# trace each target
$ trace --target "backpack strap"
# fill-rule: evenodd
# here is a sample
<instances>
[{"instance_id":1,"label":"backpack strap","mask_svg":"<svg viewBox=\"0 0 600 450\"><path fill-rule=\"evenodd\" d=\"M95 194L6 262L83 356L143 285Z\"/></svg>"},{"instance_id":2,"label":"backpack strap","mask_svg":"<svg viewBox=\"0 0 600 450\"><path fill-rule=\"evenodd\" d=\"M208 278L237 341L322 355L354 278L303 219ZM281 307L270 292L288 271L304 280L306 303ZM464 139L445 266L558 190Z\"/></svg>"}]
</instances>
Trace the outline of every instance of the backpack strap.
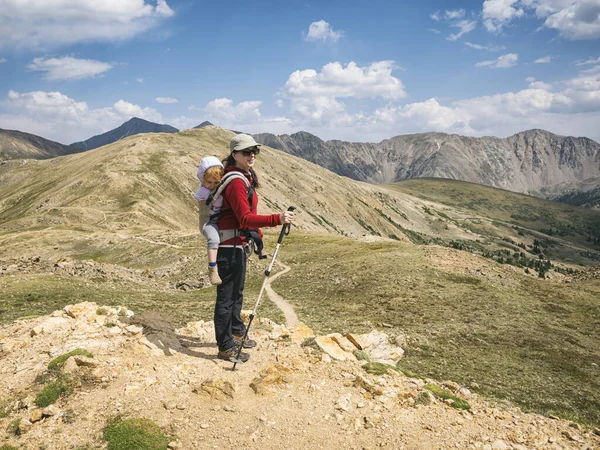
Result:
<instances>
[{"instance_id":1,"label":"backpack strap","mask_svg":"<svg viewBox=\"0 0 600 450\"><path fill-rule=\"evenodd\" d=\"M210 206L216 197L222 194L230 182L236 179L242 179L246 185L247 189L251 188L250 184L246 177L242 173L235 171L233 171L228 173L222 178L220 182L212 191L205 201L206 205Z\"/></svg>"}]
</instances>

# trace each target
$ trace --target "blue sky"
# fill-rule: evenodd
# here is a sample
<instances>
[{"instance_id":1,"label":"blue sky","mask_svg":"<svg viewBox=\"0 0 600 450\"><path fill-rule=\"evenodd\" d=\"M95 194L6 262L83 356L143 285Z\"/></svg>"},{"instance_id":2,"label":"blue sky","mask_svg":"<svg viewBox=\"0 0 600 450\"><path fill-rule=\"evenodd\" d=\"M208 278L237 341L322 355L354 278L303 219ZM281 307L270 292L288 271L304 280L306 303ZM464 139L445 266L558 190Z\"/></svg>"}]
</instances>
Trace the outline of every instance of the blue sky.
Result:
<instances>
[{"instance_id":1,"label":"blue sky","mask_svg":"<svg viewBox=\"0 0 600 450\"><path fill-rule=\"evenodd\" d=\"M530 128L543 128L558 134L584 136L600 141L600 0L360 1L263 1L259 2L171 0L0 0L0 128L26 131L67 144L112 129L134 116L187 129L207 120L224 127L251 132L290 133L304 129L326 139L377 141L400 134L436 131L476 136L489 135L504 137Z\"/></svg>"}]
</instances>

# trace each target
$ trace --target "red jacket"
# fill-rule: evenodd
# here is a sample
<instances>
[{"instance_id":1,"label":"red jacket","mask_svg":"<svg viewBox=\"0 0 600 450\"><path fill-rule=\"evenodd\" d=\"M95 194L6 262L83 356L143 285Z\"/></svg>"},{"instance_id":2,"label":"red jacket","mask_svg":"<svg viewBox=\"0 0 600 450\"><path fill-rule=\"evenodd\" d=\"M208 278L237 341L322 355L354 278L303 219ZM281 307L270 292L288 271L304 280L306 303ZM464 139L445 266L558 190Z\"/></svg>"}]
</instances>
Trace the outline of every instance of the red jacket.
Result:
<instances>
[{"instance_id":1,"label":"red jacket","mask_svg":"<svg viewBox=\"0 0 600 450\"><path fill-rule=\"evenodd\" d=\"M228 185L223 193L223 203L220 214L218 218L218 226L220 230L233 229L257 229L260 227L273 227L281 224L280 219L280 214L262 215L257 214L258 197L255 190L253 193L252 202L252 210L248 202L248 194L246 184L241 179L234 179ZM221 245L241 245L246 242L246 238L242 236L221 242ZM251 174L240 169L235 166L229 166L225 168L225 173L233 171L238 171L245 175L249 182L252 184L252 179Z\"/></svg>"}]
</instances>

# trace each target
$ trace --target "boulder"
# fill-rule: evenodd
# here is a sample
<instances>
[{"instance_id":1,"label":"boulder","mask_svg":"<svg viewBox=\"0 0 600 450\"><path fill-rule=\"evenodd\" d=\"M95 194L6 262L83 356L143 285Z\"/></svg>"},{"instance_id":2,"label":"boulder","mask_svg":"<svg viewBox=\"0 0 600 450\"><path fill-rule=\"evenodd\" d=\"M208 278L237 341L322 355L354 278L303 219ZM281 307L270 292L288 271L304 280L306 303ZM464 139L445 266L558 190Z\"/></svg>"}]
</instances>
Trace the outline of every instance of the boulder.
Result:
<instances>
[{"instance_id":1,"label":"boulder","mask_svg":"<svg viewBox=\"0 0 600 450\"><path fill-rule=\"evenodd\" d=\"M264 370L249 384L256 394L265 394L269 392L270 388L289 382L289 374L293 371L279 364L276 364L269 366Z\"/></svg>"},{"instance_id":2,"label":"boulder","mask_svg":"<svg viewBox=\"0 0 600 450\"><path fill-rule=\"evenodd\" d=\"M46 320L32 329L30 333L31 337L33 337L43 333L50 333L57 329L70 327L70 321L62 317L51 317Z\"/></svg>"},{"instance_id":3,"label":"boulder","mask_svg":"<svg viewBox=\"0 0 600 450\"><path fill-rule=\"evenodd\" d=\"M62 372L66 374L74 374L79 372L79 367L76 362L74 358L75 357L69 357L65 362L62 368Z\"/></svg>"},{"instance_id":4,"label":"boulder","mask_svg":"<svg viewBox=\"0 0 600 450\"><path fill-rule=\"evenodd\" d=\"M67 313L66 314L75 319L77 319L82 316L86 315L96 314L96 311L98 308L97 304L93 302L85 302L77 304L64 306L63 310Z\"/></svg>"},{"instance_id":5,"label":"boulder","mask_svg":"<svg viewBox=\"0 0 600 450\"><path fill-rule=\"evenodd\" d=\"M43 417L43 411L40 409L35 409L32 413L30 418L30 422L33 423L40 421Z\"/></svg>"},{"instance_id":6,"label":"boulder","mask_svg":"<svg viewBox=\"0 0 600 450\"><path fill-rule=\"evenodd\" d=\"M224 398L233 398L235 393L237 390L237 386L230 382L225 380L219 379L212 379L210 380L206 380L197 385L192 386L192 392L206 394L215 399Z\"/></svg>"},{"instance_id":7,"label":"boulder","mask_svg":"<svg viewBox=\"0 0 600 450\"><path fill-rule=\"evenodd\" d=\"M322 351L334 359L342 361L347 360L356 360L356 357L350 352L346 351L340 347L338 343L329 336L320 336L315 339L315 341Z\"/></svg>"},{"instance_id":8,"label":"boulder","mask_svg":"<svg viewBox=\"0 0 600 450\"><path fill-rule=\"evenodd\" d=\"M328 335L333 340L345 351L348 352L353 352L358 349L357 348L349 339L345 337L338 333L333 333Z\"/></svg>"},{"instance_id":9,"label":"boulder","mask_svg":"<svg viewBox=\"0 0 600 450\"><path fill-rule=\"evenodd\" d=\"M292 342L302 344L307 338L315 337L314 333L311 328L304 324L305 323L300 322L290 331L290 335Z\"/></svg>"}]
</instances>

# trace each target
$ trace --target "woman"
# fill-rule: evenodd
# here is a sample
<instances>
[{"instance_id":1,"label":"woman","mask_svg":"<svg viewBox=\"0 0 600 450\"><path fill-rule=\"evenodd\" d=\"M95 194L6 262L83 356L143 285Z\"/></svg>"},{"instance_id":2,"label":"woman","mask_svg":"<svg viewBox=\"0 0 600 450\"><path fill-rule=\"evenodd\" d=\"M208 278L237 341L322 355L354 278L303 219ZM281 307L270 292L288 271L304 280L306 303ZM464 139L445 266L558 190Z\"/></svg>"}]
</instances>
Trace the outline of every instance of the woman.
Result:
<instances>
[{"instance_id":1,"label":"woman","mask_svg":"<svg viewBox=\"0 0 600 450\"><path fill-rule=\"evenodd\" d=\"M257 231L261 235L259 227L272 227L293 222L294 213L290 211L269 215L257 215L258 196L254 190L260 186L253 167L260 151L259 145L250 135L238 134L230 140L230 154L223 162L225 166L225 174L234 171L242 173L246 178L250 187L241 179L233 179L223 191L223 203L218 221L219 232L221 240L218 251L217 259L218 273L223 283L217 286L217 295L214 315L215 333L219 351L218 358L230 361L236 356L247 328L240 317L242 307L248 249L252 245L249 231ZM246 340L244 348L256 347L256 341ZM238 357L244 362L249 359L249 355L243 351Z\"/></svg>"}]
</instances>

